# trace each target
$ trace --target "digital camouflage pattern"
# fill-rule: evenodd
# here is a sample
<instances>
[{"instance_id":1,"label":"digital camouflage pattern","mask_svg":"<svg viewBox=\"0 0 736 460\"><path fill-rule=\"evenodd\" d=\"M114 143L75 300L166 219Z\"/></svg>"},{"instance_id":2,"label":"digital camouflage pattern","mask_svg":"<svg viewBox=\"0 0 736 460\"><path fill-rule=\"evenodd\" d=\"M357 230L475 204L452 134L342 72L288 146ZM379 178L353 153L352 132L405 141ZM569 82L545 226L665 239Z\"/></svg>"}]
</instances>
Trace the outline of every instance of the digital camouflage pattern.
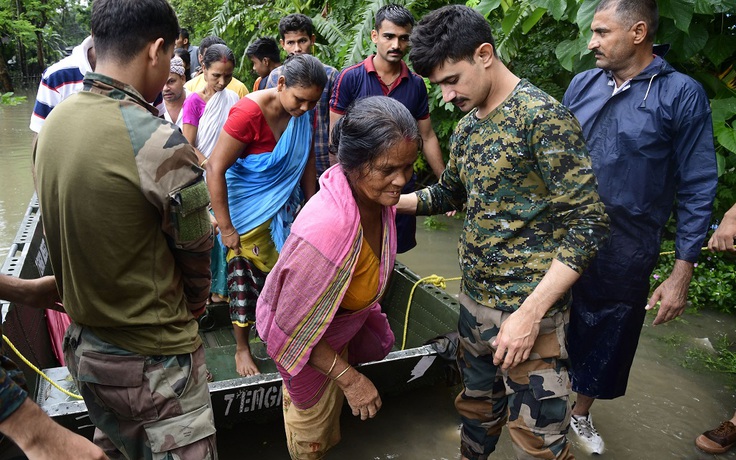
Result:
<instances>
[{"instance_id":1,"label":"digital camouflage pattern","mask_svg":"<svg viewBox=\"0 0 736 460\"><path fill-rule=\"evenodd\" d=\"M194 150L175 125L156 117L156 111L133 87L98 73L87 73L83 91L68 98L56 107L47 118L34 151L38 190L51 262L66 310L74 322L91 328L98 337L123 349L146 356L191 353L201 345L195 317L203 312L210 285L210 252L214 240L208 212L209 197Z\"/></svg>"},{"instance_id":2,"label":"digital camouflage pattern","mask_svg":"<svg viewBox=\"0 0 736 460\"><path fill-rule=\"evenodd\" d=\"M555 258L579 273L587 266L607 232L607 217L596 190L596 182L580 127L570 112L550 96L523 79L508 98L486 118L479 120L474 109L460 121L451 139L449 163L438 184L418 192L417 214L436 214L465 206L467 212L459 244L459 258L463 276L462 290L478 303L505 311L514 311L535 288ZM548 316L567 307L570 299L565 297L549 310Z\"/></svg>"},{"instance_id":3,"label":"digital camouflage pattern","mask_svg":"<svg viewBox=\"0 0 736 460\"><path fill-rule=\"evenodd\" d=\"M464 390L457 396L455 404L463 423L461 435L461 453L470 460L485 460L494 451L504 425L509 428L517 459L572 459L566 437L571 411L569 402L570 384L568 372L568 355L565 346L565 332L569 319L569 311L561 311L542 319L538 336L531 351L529 359L505 372L493 364L494 349L490 345L499 332L500 326L511 313L485 307L461 293L459 298L461 305L459 324L459 345L457 362L463 376Z\"/></svg>"},{"instance_id":4,"label":"digital camouflage pattern","mask_svg":"<svg viewBox=\"0 0 736 460\"><path fill-rule=\"evenodd\" d=\"M72 323L64 338L64 352L68 367L86 404L90 418L96 427L94 440L105 452L111 460L122 459L178 460L217 458L214 420L206 378L206 368L203 346L199 347L194 353L169 356L144 356L133 353L101 340L88 329Z\"/></svg>"}]
</instances>

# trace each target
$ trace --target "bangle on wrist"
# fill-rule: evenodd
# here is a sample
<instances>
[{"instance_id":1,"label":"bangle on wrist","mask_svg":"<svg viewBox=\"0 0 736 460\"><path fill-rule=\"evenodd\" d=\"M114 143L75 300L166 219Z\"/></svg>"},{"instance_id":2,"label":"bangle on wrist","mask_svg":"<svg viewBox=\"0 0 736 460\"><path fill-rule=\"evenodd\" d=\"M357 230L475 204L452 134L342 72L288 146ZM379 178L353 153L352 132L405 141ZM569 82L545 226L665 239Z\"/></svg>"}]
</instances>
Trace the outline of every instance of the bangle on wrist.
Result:
<instances>
[{"instance_id":1,"label":"bangle on wrist","mask_svg":"<svg viewBox=\"0 0 736 460\"><path fill-rule=\"evenodd\" d=\"M351 369L351 367L348 363L348 366L337 375L333 380L334 381L336 381L341 377L350 369Z\"/></svg>"},{"instance_id":2,"label":"bangle on wrist","mask_svg":"<svg viewBox=\"0 0 736 460\"><path fill-rule=\"evenodd\" d=\"M208 161L209 157L207 158L205 158L199 165L200 168L204 168L204 167Z\"/></svg>"},{"instance_id":3,"label":"bangle on wrist","mask_svg":"<svg viewBox=\"0 0 736 460\"><path fill-rule=\"evenodd\" d=\"M334 369L336 365L338 356L336 352L331 366L325 375L329 377L329 376L332 372Z\"/></svg>"},{"instance_id":4,"label":"bangle on wrist","mask_svg":"<svg viewBox=\"0 0 736 460\"><path fill-rule=\"evenodd\" d=\"M236 229L233 229L233 231L225 235L223 234L222 233L221 237L228 237L236 233Z\"/></svg>"}]
</instances>

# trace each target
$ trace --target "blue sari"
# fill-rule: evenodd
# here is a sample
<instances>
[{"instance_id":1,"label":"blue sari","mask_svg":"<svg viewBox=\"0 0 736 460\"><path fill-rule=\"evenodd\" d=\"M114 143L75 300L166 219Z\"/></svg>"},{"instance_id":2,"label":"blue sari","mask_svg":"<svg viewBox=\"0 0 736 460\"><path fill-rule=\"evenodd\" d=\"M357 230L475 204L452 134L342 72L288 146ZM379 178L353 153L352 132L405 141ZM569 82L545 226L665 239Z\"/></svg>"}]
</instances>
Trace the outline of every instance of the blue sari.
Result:
<instances>
[{"instance_id":1,"label":"blue sari","mask_svg":"<svg viewBox=\"0 0 736 460\"><path fill-rule=\"evenodd\" d=\"M310 153L312 141L312 112L308 111L300 117L291 119L272 152L249 155L244 158L239 158L227 171L225 175L228 191L228 202L232 224L241 236L272 218L270 229L272 238L277 250L280 251L289 233L290 226L303 197L300 185L300 180Z\"/></svg>"}]
</instances>

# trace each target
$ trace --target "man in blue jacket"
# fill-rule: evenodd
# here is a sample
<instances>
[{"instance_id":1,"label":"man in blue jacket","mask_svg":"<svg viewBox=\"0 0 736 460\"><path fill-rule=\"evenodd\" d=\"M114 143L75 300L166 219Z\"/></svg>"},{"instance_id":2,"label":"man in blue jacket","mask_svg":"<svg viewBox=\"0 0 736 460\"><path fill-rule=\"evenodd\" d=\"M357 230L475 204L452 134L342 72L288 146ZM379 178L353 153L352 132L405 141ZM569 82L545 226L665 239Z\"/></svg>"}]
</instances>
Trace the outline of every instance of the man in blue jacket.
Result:
<instances>
[{"instance_id":1,"label":"man in blue jacket","mask_svg":"<svg viewBox=\"0 0 736 460\"><path fill-rule=\"evenodd\" d=\"M654 38L659 23L656 0L602 0L597 7L591 27L593 35L588 46L595 54L597 68L581 73L574 78L563 100L581 122L599 185L599 192L611 221L611 236L573 289L573 303L568 337L573 379L572 387L577 394L571 425L589 451L602 454L605 445L592 423L589 410L595 399L613 399L624 395L630 370L646 311L661 303L653 325L672 320L683 313L693 269L708 229L717 176L709 101L703 89L696 81L678 72L661 57L654 55ZM671 274L654 292L648 302L649 279L658 258L662 230L672 212L677 218L676 260Z\"/></svg>"}]
</instances>

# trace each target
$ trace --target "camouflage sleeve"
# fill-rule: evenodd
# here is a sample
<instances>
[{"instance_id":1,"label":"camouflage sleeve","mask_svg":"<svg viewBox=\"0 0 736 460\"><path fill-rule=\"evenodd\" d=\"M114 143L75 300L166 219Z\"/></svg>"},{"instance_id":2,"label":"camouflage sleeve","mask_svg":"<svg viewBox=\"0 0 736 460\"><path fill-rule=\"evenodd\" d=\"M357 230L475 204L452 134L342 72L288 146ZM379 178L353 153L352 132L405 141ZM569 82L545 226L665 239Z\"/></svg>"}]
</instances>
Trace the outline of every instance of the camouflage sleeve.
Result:
<instances>
[{"instance_id":1,"label":"camouflage sleeve","mask_svg":"<svg viewBox=\"0 0 736 460\"><path fill-rule=\"evenodd\" d=\"M551 196L552 212L556 228L561 230L560 243L555 258L580 274L584 270L595 255L599 246L608 234L608 216L597 192L597 181L594 175L591 162L579 124L567 109L557 104L548 111L539 111L533 121L531 144L535 154L539 170Z\"/></svg>"},{"instance_id":2,"label":"camouflage sleeve","mask_svg":"<svg viewBox=\"0 0 736 460\"><path fill-rule=\"evenodd\" d=\"M22 373L13 362L3 354L0 357L0 421L5 420L22 405L28 395L21 385L25 386L25 380Z\"/></svg>"},{"instance_id":3,"label":"camouflage sleeve","mask_svg":"<svg viewBox=\"0 0 736 460\"><path fill-rule=\"evenodd\" d=\"M418 199L416 215L433 215L453 210L462 211L467 198L466 189L462 181L458 170L457 157L453 152L456 152L455 145L455 134L450 138L450 154L448 162L444 171L439 181L431 186L418 191L416 193Z\"/></svg>"},{"instance_id":4,"label":"camouflage sleeve","mask_svg":"<svg viewBox=\"0 0 736 460\"><path fill-rule=\"evenodd\" d=\"M182 274L184 293L189 309L196 315L203 310L210 288L210 254L213 244L213 232L208 213L209 195L193 148L178 130L171 128L171 125L159 122L159 126L139 149L136 159L141 181L141 188L147 199L161 212L162 230L166 236L178 267Z\"/></svg>"}]
</instances>

